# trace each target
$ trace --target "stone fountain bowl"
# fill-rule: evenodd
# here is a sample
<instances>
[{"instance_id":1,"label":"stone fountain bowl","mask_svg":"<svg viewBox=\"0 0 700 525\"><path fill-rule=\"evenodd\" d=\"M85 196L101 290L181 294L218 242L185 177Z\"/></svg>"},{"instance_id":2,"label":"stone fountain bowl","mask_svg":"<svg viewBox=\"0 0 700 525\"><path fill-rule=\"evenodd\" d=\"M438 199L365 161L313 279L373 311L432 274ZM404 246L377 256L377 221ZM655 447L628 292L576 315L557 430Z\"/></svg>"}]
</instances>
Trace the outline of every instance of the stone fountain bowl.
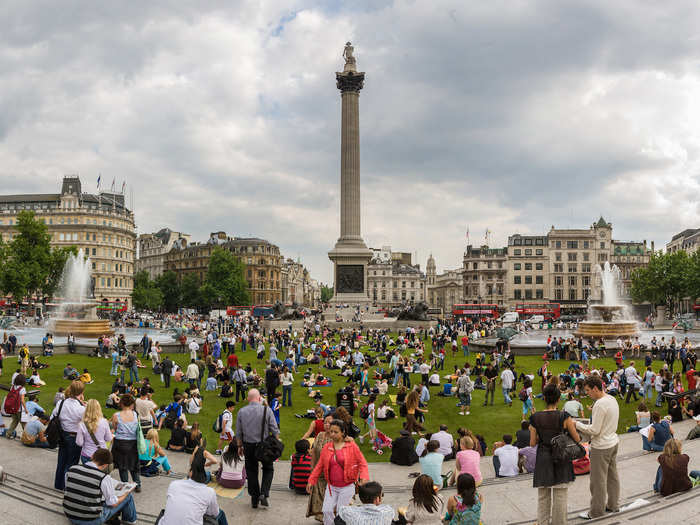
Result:
<instances>
[{"instance_id":1,"label":"stone fountain bowl","mask_svg":"<svg viewBox=\"0 0 700 525\"><path fill-rule=\"evenodd\" d=\"M624 307L623 305L606 305L596 304L594 305L590 305L590 309L595 312L606 322L611 322L616 315L623 311Z\"/></svg>"},{"instance_id":2,"label":"stone fountain bowl","mask_svg":"<svg viewBox=\"0 0 700 525\"><path fill-rule=\"evenodd\" d=\"M53 320L50 325L52 333L65 336L72 334L76 337L93 337L97 338L101 335L112 335L114 332L110 325L109 320L99 319L96 313L97 301L90 301L88 302L76 302L62 303L59 313L60 317Z\"/></svg>"},{"instance_id":3,"label":"stone fountain bowl","mask_svg":"<svg viewBox=\"0 0 700 525\"><path fill-rule=\"evenodd\" d=\"M619 337L632 337L639 334L637 321L632 320L616 319L625 308L623 305L605 305L598 304L590 306L591 310L603 320L590 320L582 321L578 326L575 335L587 338L592 338L615 339Z\"/></svg>"}]
</instances>

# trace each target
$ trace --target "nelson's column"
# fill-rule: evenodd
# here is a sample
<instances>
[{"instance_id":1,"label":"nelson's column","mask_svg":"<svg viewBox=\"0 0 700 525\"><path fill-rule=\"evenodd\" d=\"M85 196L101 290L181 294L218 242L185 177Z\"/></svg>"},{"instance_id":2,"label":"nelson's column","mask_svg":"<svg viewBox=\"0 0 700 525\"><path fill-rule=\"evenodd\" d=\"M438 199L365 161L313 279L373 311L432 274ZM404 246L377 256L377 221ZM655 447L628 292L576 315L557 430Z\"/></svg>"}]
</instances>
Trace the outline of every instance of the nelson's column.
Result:
<instances>
[{"instance_id":1,"label":"nelson's column","mask_svg":"<svg viewBox=\"0 0 700 525\"><path fill-rule=\"evenodd\" d=\"M352 45L348 41L343 52L345 63L343 72L336 72L337 88L341 91L342 108L341 131L341 184L340 235L335 246L328 254L334 265L334 295L332 303L365 304L369 302L367 287L367 266L371 258L372 253L366 246L361 236L360 175L359 110L359 92L363 88L365 73L357 71Z\"/></svg>"}]
</instances>

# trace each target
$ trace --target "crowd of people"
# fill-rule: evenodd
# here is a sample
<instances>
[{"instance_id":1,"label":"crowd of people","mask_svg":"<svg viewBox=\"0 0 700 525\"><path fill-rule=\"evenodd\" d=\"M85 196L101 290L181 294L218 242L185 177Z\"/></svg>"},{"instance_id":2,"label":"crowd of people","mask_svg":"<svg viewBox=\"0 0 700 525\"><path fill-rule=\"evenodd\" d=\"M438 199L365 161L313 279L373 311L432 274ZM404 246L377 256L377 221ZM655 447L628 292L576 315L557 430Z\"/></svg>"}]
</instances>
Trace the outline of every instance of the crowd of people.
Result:
<instances>
[{"instance_id":1,"label":"crowd of people","mask_svg":"<svg viewBox=\"0 0 700 525\"><path fill-rule=\"evenodd\" d=\"M423 329L409 328L399 334L367 329L333 329L312 318L300 328L266 331L255 319L243 318L215 323L182 321L178 341L190 359L183 371L147 334L131 349L123 338L100 337L94 355L110 359L109 373L115 378L106 406L117 411L106 420L99 400L85 398L85 386L93 381L90 371L66 366L63 376L70 384L57 394L51 416L26 395L27 377L18 369L12 380L21 407L5 433L13 438L25 412L31 415L20 438L25 446L49 446L51 418L61 425L54 487L66 491L66 513L75 524L121 514L122 521L135 522L136 511L132 496L116 489L118 482L104 480L105 465L113 465L130 491L141 492L141 478L171 470L167 453L183 451L190 455L189 479L171 482L160 524L191 523L206 516L227 523L206 483L214 477L223 487L247 488L252 508L269 507L275 458L259 456L260 445L279 438L282 425L280 409L292 408L295 396L310 396L315 409L296 416L311 419L307 430L297 438L291 459L290 489L308 496L307 515L325 523L431 523L438 519L451 523L478 523L484 498L476 491L482 483L481 458L490 451L496 477L513 477L525 472L534 473L533 486L538 488L538 522L559 524L566 514L566 490L574 475L574 460L563 462L553 457L552 438L565 431L576 443L588 438L586 454L591 475L591 505L584 517L593 519L619 507L619 483L616 466L619 402L644 401L668 408L669 416L638 406L636 427L645 450L662 452L655 487L662 493L682 489L670 476L684 469L679 442L676 446L671 422L700 415L697 397L667 401L663 394L682 394L697 387L696 355L688 343L661 343L640 353L623 341L617 352L623 354L613 371L593 366L605 349L596 342L549 337L541 367L534 371L518 370L507 340L499 340L492 353L470 352L470 341L494 334L495 324L458 320ZM484 390L484 406L493 405L498 384L506 407L520 400L522 420L515 432L490 445L467 425L457 425L455 436L445 421L429 434L425 419L436 396L457 399L457 416L471 415L474 390ZM378 455L391 444L391 462L398 465L420 465L407 508L396 511L382 503L382 485L369 479L367 461L359 445L368 440ZM222 409L213 425L219 437L215 454L209 452L198 422L188 423L187 414L198 414L204 401L200 389L218 393ZM394 440L381 431L381 422L395 417L404 418L403 427ZM172 379L176 385L170 404L158 406L152 399L156 388L170 389ZM326 404L320 390L339 376L346 383L335 389L335 404ZM76 502L71 487L77 492L88 477L93 503ZM563 373L552 374L549 363L562 358L572 362ZM164 385L154 386L139 370L149 366ZM464 364L445 371L445 359L448 355L465 360ZM242 352L253 352L260 368L242 362ZM458 495L443 499L439 490L456 484ZM644 359L644 370L624 361L633 356ZM362 505L347 506L357 491ZM534 399L543 399L546 408L536 411ZM663 360L655 373L652 368L654 358ZM160 431L171 434L161 447ZM673 372L674 362L681 362L681 371ZM389 388L397 394L389 401Z\"/></svg>"}]
</instances>

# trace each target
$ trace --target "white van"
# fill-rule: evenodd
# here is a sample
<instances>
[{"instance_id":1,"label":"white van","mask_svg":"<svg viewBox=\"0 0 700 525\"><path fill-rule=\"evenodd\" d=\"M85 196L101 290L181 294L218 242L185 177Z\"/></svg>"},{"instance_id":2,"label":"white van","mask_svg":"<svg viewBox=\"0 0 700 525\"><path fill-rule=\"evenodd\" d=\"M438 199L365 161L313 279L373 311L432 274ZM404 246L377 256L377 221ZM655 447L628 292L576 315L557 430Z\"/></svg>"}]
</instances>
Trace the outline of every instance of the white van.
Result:
<instances>
[{"instance_id":1,"label":"white van","mask_svg":"<svg viewBox=\"0 0 700 525\"><path fill-rule=\"evenodd\" d=\"M519 314L516 312L506 312L499 318L498 319L499 322L506 324L519 322Z\"/></svg>"},{"instance_id":2,"label":"white van","mask_svg":"<svg viewBox=\"0 0 700 525\"><path fill-rule=\"evenodd\" d=\"M534 315L527 319L527 321L532 325L536 325L540 323L544 323L545 319L543 315Z\"/></svg>"}]
</instances>

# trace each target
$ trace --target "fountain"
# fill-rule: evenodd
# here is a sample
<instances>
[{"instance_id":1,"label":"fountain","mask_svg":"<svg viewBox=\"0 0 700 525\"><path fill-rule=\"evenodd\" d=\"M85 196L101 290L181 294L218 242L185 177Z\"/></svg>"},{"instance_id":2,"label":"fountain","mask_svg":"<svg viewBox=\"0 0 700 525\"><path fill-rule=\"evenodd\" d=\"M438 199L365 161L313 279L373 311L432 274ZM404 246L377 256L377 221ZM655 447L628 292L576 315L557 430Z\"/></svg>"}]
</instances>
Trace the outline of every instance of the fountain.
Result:
<instances>
[{"instance_id":1,"label":"fountain","mask_svg":"<svg viewBox=\"0 0 700 525\"><path fill-rule=\"evenodd\" d=\"M98 319L96 312L98 303L94 298L92 287L90 258L85 258L82 248L77 255L70 255L65 265L59 286L59 294L61 298L56 317L51 324L51 331L56 335L67 335L72 334L76 337L96 337L114 334L108 320Z\"/></svg>"},{"instance_id":2,"label":"fountain","mask_svg":"<svg viewBox=\"0 0 700 525\"><path fill-rule=\"evenodd\" d=\"M638 329L637 322L632 319L628 308L619 297L618 289L620 278L620 270L616 265L611 266L606 260L603 268L596 264L596 274L599 279L602 292L602 304L589 305L589 312L586 320L580 323L575 334L588 338L595 338L614 339L618 337L625 337L638 335Z\"/></svg>"}]
</instances>

